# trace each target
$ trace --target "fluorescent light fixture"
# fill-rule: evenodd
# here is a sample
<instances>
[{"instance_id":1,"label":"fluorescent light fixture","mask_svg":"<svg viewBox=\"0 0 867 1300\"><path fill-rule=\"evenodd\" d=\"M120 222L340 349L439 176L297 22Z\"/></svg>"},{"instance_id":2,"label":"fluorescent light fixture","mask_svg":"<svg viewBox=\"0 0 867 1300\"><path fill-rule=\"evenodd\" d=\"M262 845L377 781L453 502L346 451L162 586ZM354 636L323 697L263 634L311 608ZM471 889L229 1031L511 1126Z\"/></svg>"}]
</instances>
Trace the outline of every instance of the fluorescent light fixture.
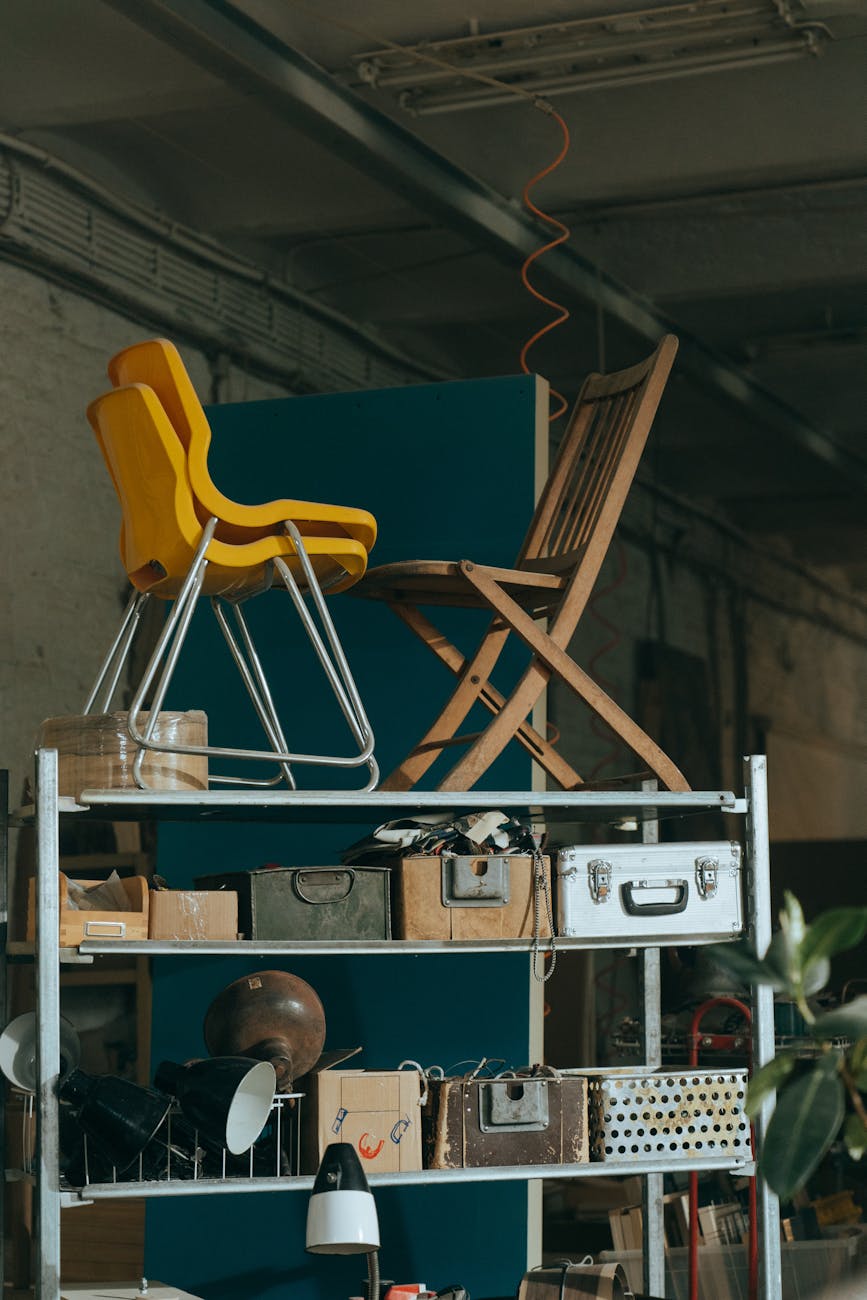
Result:
<instances>
[{"instance_id":1,"label":"fluorescent light fixture","mask_svg":"<svg viewBox=\"0 0 867 1300\"><path fill-rule=\"evenodd\" d=\"M818 55L832 34L823 23L796 18L784 0L703 0L703 4L687 3L656 5L538 25L473 34L463 37L370 51L354 57L356 83L394 93L404 110L419 116L513 103L517 94L538 98L652 82Z\"/></svg>"}]
</instances>

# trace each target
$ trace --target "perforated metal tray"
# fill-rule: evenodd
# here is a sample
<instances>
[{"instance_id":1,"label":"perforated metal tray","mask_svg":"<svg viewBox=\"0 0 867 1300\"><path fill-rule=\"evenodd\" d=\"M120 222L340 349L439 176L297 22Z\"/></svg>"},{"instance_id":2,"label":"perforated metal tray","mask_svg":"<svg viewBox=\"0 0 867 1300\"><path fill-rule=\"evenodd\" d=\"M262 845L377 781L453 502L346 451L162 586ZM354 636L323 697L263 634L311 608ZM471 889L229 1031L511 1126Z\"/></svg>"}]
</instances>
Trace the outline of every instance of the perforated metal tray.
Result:
<instances>
[{"instance_id":1,"label":"perforated metal tray","mask_svg":"<svg viewBox=\"0 0 867 1300\"><path fill-rule=\"evenodd\" d=\"M728 1156L750 1160L752 1156L749 1122L743 1110L748 1075L745 1070L724 1071L698 1070L686 1073L631 1068L581 1072L588 1077L590 1150L592 1160L643 1161L652 1158L669 1161L707 1156Z\"/></svg>"}]
</instances>

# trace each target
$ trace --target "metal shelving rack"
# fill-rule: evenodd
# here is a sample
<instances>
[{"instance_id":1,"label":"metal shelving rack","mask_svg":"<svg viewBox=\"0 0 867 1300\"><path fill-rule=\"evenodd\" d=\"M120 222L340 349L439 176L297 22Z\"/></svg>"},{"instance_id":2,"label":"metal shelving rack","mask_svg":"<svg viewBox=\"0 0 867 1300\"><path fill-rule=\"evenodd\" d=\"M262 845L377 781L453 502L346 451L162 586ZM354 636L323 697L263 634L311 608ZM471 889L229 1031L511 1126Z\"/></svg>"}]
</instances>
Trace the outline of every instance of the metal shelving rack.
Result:
<instances>
[{"instance_id":1,"label":"metal shelving rack","mask_svg":"<svg viewBox=\"0 0 867 1300\"><path fill-rule=\"evenodd\" d=\"M654 841L658 816L715 809L744 818L746 913L749 932L760 947L770 941L771 930L765 758L752 756L745 761L745 798L729 792L480 792L337 793L333 792L203 792L197 795L142 791L84 791L77 802L58 797L56 750L36 751L36 803L16 816L21 823L36 819L36 964L38 1056L36 1199L37 1203L37 1251L36 1300L60 1300L60 1209L63 1204L85 1199L310 1190L314 1179L306 1176L226 1181L210 1180L90 1185L79 1193L60 1188L57 1086L59 1071L59 967L63 961L90 961L102 954L260 955L341 952L368 953L530 951L530 941L516 940L438 944L396 941L342 943L87 941L77 950L59 949L59 826L61 818L258 821L290 823L384 821L414 812L491 807L548 824L605 820L630 815L642 823L645 841ZM646 1177L644 1283L651 1294L664 1295L664 1263L661 1192L666 1160L646 1159L545 1167L544 1177L585 1177L639 1174ZM781 1300L779 1211L776 1199L761 1182L758 1219L762 1300ZM539 1165L373 1175L372 1186L503 1180L539 1180ZM661 1065L659 948L643 949L645 1063L653 1068ZM772 990L758 989L753 1000L754 1060L758 1068L774 1054ZM742 1157L717 1155L678 1160L678 1169L734 1169L749 1175L755 1167ZM769 1097L755 1123L756 1139L760 1146L774 1103ZM561 939L558 949L589 947L586 941ZM641 947L626 935L616 946Z\"/></svg>"}]
</instances>

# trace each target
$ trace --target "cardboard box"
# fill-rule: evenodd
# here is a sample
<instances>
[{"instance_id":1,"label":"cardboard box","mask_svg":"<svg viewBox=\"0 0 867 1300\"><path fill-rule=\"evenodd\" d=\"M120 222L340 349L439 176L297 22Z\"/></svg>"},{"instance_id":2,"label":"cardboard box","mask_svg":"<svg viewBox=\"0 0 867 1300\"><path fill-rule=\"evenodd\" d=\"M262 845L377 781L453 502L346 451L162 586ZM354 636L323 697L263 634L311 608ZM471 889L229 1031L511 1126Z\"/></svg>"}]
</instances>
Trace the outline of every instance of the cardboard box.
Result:
<instances>
[{"instance_id":1,"label":"cardboard box","mask_svg":"<svg viewBox=\"0 0 867 1300\"><path fill-rule=\"evenodd\" d=\"M419 940L435 940L493 938L532 938L534 934L534 859L529 855L482 855L478 857L418 856L401 858L393 869L395 928L395 937ZM551 933L544 902L540 906L539 935L547 939ZM550 899L550 859L544 856L543 861Z\"/></svg>"},{"instance_id":2,"label":"cardboard box","mask_svg":"<svg viewBox=\"0 0 867 1300\"><path fill-rule=\"evenodd\" d=\"M307 1172L315 1172L327 1144L340 1141L350 1142L358 1153L365 1173L421 1170L421 1079L415 1071L374 1071L325 1069L308 1076L308 1094L302 1110L304 1165Z\"/></svg>"},{"instance_id":3,"label":"cardboard box","mask_svg":"<svg viewBox=\"0 0 867 1300\"><path fill-rule=\"evenodd\" d=\"M59 872L59 942L61 947L76 947L84 940L136 940L148 938L149 896L148 882L142 876L130 876L120 881L129 901L129 910L105 911L72 909L69 905L67 876ZM34 941L36 916L35 895L35 880L31 879L29 885L26 932L28 941ZM76 880L76 884L86 888L99 884L105 884L104 880Z\"/></svg>"},{"instance_id":4,"label":"cardboard box","mask_svg":"<svg viewBox=\"0 0 867 1300\"><path fill-rule=\"evenodd\" d=\"M588 1162L587 1081L582 1077L549 1076L492 1078L450 1078L429 1081L429 1096L423 1112L425 1167L435 1169L513 1165L554 1165Z\"/></svg>"},{"instance_id":5,"label":"cardboard box","mask_svg":"<svg viewBox=\"0 0 867 1300\"><path fill-rule=\"evenodd\" d=\"M148 937L155 940L235 940L238 936L238 894L231 891L191 891L151 890Z\"/></svg>"}]
</instances>

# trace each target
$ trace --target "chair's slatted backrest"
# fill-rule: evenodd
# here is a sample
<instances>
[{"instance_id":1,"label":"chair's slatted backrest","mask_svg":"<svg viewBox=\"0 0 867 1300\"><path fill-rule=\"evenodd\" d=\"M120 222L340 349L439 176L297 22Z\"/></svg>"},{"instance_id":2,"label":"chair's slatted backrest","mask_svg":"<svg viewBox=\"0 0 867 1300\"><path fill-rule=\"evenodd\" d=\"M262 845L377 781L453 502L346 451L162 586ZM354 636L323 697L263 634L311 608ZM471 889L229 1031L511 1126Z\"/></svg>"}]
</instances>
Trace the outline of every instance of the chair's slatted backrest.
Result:
<instances>
[{"instance_id":1,"label":"chair's slatted backrest","mask_svg":"<svg viewBox=\"0 0 867 1300\"><path fill-rule=\"evenodd\" d=\"M637 468L677 349L677 339L667 335L646 362L610 375L592 375L583 383L555 462L537 506L517 563L529 569L550 568L568 572L570 565L581 578L581 587L589 592L601 566Z\"/></svg>"}]
</instances>

